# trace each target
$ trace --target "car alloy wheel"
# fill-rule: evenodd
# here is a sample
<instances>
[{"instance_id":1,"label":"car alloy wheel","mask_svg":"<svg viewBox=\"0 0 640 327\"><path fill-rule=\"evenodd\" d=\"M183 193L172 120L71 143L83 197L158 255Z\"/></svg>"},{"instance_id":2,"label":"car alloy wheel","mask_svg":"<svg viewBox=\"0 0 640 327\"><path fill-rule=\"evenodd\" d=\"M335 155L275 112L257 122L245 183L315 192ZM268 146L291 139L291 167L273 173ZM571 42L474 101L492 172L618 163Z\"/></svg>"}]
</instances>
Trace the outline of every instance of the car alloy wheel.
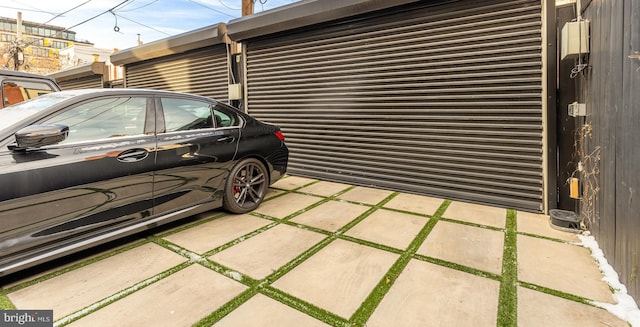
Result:
<instances>
[{"instance_id":1,"label":"car alloy wheel","mask_svg":"<svg viewBox=\"0 0 640 327\"><path fill-rule=\"evenodd\" d=\"M267 189L268 181L268 175L265 167L259 160L251 158L243 160L236 165L232 170L226 184L224 200L224 208L229 211L235 213L244 213L253 210L258 207L264 198Z\"/></svg>"}]
</instances>

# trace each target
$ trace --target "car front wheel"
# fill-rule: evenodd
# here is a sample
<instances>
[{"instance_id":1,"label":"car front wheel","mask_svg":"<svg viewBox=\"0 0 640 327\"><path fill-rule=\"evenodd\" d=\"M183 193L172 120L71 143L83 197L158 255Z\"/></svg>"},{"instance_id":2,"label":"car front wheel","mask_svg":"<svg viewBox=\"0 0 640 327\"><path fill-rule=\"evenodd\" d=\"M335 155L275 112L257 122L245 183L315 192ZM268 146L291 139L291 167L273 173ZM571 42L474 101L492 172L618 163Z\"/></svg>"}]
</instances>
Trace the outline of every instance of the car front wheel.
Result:
<instances>
[{"instance_id":1,"label":"car front wheel","mask_svg":"<svg viewBox=\"0 0 640 327\"><path fill-rule=\"evenodd\" d=\"M264 198L268 187L268 175L265 167L259 160L252 158L241 160L232 170L225 184L223 203L224 210L234 213L245 213L256 209L260 204Z\"/></svg>"}]
</instances>

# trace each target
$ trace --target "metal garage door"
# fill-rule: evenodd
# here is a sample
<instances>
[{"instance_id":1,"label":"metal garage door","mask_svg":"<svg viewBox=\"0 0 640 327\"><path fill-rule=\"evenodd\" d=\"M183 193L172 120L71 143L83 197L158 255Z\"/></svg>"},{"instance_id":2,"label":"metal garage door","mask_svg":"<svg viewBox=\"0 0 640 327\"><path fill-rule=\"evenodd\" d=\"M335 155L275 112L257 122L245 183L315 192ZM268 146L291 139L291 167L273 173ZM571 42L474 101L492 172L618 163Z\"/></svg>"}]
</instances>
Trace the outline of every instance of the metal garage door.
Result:
<instances>
[{"instance_id":1,"label":"metal garage door","mask_svg":"<svg viewBox=\"0 0 640 327\"><path fill-rule=\"evenodd\" d=\"M421 3L277 35L247 42L247 101L249 113L263 120L279 124L283 129L291 151L289 173L347 182L534 211L543 210L542 6L540 1L519 0L515 1L462 1L433 5Z\"/></svg>"},{"instance_id":2,"label":"metal garage door","mask_svg":"<svg viewBox=\"0 0 640 327\"><path fill-rule=\"evenodd\" d=\"M196 94L213 98L228 103L228 69L225 45L221 45L197 50L180 54L153 59L129 65L125 69L125 82L127 88L143 88L165 90Z\"/></svg>"},{"instance_id":3,"label":"metal garage door","mask_svg":"<svg viewBox=\"0 0 640 327\"><path fill-rule=\"evenodd\" d=\"M62 90L82 89L95 88L103 88L103 80L102 75L92 75L86 77L68 80L63 80L57 82Z\"/></svg>"}]
</instances>

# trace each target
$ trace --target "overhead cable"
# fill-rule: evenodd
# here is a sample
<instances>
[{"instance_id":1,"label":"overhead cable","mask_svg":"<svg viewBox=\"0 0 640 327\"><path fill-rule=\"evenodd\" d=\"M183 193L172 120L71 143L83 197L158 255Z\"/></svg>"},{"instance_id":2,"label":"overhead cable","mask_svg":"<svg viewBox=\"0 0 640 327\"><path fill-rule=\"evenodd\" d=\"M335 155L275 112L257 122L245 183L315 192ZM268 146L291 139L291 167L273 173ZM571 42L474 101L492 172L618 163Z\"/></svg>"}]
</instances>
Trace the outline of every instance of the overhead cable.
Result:
<instances>
[{"instance_id":1,"label":"overhead cable","mask_svg":"<svg viewBox=\"0 0 640 327\"><path fill-rule=\"evenodd\" d=\"M115 16L119 17L128 21L139 25L155 31L166 35L168 36L172 35L170 34L152 27L141 23L125 17L120 14L117 14L117 16L114 12L114 16ZM119 27L118 30L119 32ZM115 31L115 28L114 29Z\"/></svg>"},{"instance_id":2,"label":"overhead cable","mask_svg":"<svg viewBox=\"0 0 640 327\"><path fill-rule=\"evenodd\" d=\"M159 0L154 0L148 3L135 8L129 9L124 10L124 7L119 10L116 11L119 12L128 12L133 11L144 8L148 6L157 2Z\"/></svg>"},{"instance_id":3,"label":"overhead cable","mask_svg":"<svg viewBox=\"0 0 640 327\"><path fill-rule=\"evenodd\" d=\"M66 28L65 31L76 27L86 23L90 21L107 13L111 12L121 6L130 1L132 0L125 0L123 1L117 5L103 12L88 19L70 27Z\"/></svg>"},{"instance_id":4,"label":"overhead cable","mask_svg":"<svg viewBox=\"0 0 640 327\"><path fill-rule=\"evenodd\" d=\"M195 4L203 7L216 12L233 18L238 18L235 16L231 15L219 10L205 5L196 1L192 0L186 0L188 1Z\"/></svg>"},{"instance_id":5,"label":"overhead cable","mask_svg":"<svg viewBox=\"0 0 640 327\"><path fill-rule=\"evenodd\" d=\"M88 0L83 3L72 8L62 13L56 15L52 18L44 23L40 24L38 27L42 26L49 23L50 22L59 17L76 9L92 1L93 0Z\"/></svg>"},{"instance_id":6,"label":"overhead cable","mask_svg":"<svg viewBox=\"0 0 640 327\"><path fill-rule=\"evenodd\" d=\"M55 15L55 13L41 10L34 9L20 8L15 7L5 6L0 5L0 8L13 9L13 10L24 11L29 11L33 12L44 13L52 15Z\"/></svg>"}]
</instances>

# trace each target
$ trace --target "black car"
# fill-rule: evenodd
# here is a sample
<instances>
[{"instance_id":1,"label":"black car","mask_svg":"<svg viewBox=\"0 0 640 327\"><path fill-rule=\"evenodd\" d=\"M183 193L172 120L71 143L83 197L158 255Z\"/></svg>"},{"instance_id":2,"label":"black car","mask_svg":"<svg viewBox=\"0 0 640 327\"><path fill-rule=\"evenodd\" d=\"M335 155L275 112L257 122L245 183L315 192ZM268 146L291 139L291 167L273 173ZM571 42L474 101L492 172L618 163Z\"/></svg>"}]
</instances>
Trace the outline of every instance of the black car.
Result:
<instances>
[{"instance_id":1,"label":"black car","mask_svg":"<svg viewBox=\"0 0 640 327\"><path fill-rule=\"evenodd\" d=\"M2 95L2 101L0 101L0 109L45 94L53 92L60 91L60 87L52 77L35 74L31 73L7 70L0 70L0 83L2 87L0 90L0 94Z\"/></svg>"},{"instance_id":2,"label":"black car","mask_svg":"<svg viewBox=\"0 0 640 327\"><path fill-rule=\"evenodd\" d=\"M236 109L212 99L193 95L161 91L124 89L98 89L55 92L0 110L0 276L131 234L202 212L221 207L233 213L243 213L253 210L261 203L270 184L278 180L287 170L288 151L279 128L259 121Z\"/></svg>"}]
</instances>

